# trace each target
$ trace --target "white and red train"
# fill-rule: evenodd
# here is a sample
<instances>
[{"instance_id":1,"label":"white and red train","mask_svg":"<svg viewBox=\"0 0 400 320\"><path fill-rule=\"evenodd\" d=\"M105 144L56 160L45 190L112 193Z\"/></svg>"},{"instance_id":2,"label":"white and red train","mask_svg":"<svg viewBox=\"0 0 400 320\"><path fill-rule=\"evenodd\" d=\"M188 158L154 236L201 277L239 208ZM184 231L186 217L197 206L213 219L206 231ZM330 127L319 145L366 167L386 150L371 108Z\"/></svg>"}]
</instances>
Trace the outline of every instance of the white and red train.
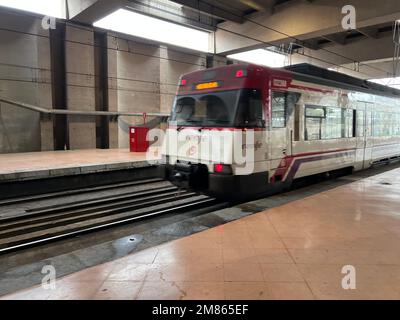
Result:
<instances>
[{"instance_id":1,"label":"white and red train","mask_svg":"<svg viewBox=\"0 0 400 320\"><path fill-rule=\"evenodd\" d=\"M400 158L400 91L324 69L304 64L282 69L274 69L252 65L234 65L198 71L182 76L163 146L163 154L166 162L163 168L166 177L176 185L219 197L238 199L249 198L275 192L290 185L294 179L337 170L362 170L377 162ZM218 141L223 134L225 141Z\"/></svg>"}]
</instances>

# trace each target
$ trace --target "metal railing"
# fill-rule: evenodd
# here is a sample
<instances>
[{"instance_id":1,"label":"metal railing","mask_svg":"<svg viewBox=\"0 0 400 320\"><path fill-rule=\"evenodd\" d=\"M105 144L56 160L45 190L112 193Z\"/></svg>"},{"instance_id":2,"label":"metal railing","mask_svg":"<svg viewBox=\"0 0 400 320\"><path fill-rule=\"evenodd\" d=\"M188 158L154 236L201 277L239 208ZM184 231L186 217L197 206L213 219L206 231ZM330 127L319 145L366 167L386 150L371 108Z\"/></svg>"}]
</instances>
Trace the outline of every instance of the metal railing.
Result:
<instances>
[{"instance_id":1,"label":"metal railing","mask_svg":"<svg viewBox=\"0 0 400 320\"><path fill-rule=\"evenodd\" d=\"M7 104L37 112L44 114L57 115L68 115L91 116L104 116L117 117L122 116L143 117L169 117L169 114L159 113L138 113L122 112L100 111L77 111L73 110L53 109L48 109L17 101L3 98L0 97L0 102L7 103Z\"/></svg>"}]
</instances>

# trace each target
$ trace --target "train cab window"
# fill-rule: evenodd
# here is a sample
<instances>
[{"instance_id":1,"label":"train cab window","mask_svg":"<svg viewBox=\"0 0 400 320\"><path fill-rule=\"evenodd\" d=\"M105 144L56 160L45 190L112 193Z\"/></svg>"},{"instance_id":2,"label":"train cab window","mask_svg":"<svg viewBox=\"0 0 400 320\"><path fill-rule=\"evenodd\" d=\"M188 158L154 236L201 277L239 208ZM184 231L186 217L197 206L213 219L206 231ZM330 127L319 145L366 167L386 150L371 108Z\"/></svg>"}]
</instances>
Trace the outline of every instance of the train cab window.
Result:
<instances>
[{"instance_id":1,"label":"train cab window","mask_svg":"<svg viewBox=\"0 0 400 320\"><path fill-rule=\"evenodd\" d=\"M232 90L231 91L210 93L201 94L186 96L178 96L176 99L171 118L171 122L176 122L178 126L202 126L206 127L217 126L232 126L240 91Z\"/></svg>"},{"instance_id":2,"label":"train cab window","mask_svg":"<svg viewBox=\"0 0 400 320\"><path fill-rule=\"evenodd\" d=\"M272 95L272 104L271 102L272 113L271 118L272 116L272 128L284 128L286 125L286 114L287 104L286 100L287 94L283 92L273 92Z\"/></svg>"},{"instance_id":3,"label":"train cab window","mask_svg":"<svg viewBox=\"0 0 400 320\"><path fill-rule=\"evenodd\" d=\"M199 99L199 107L196 109L201 112L200 116L207 116L208 119L212 119L214 121L218 123L223 122L229 119L229 114L226 106L222 100L219 97L215 96L206 96Z\"/></svg>"},{"instance_id":4,"label":"train cab window","mask_svg":"<svg viewBox=\"0 0 400 320\"><path fill-rule=\"evenodd\" d=\"M265 128L265 122L264 109L262 99L262 95L260 90L249 90L245 89L247 90L243 90L240 98L238 107L236 125L240 127L248 127Z\"/></svg>"},{"instance_id":5,"label":"train cab window","mask_svg":"<svg viewBox=\"0 0 400 320\"><path fill-rule=\"evenodd\" d=\"M182 120L187 120L191 118L194 115L195 111L196 100L190 97L185 97L180 99L179 99L176 104L175 113L179 114L179 118Z\"/></svg>"}]
</instances>

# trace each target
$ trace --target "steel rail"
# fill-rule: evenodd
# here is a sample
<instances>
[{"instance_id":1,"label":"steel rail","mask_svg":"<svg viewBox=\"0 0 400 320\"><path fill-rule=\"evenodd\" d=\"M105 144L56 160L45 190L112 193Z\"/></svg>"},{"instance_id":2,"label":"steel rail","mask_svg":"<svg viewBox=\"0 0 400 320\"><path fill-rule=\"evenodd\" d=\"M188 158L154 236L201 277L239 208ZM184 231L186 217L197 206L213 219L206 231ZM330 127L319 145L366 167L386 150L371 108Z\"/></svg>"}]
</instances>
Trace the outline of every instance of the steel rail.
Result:
<instances>
[{"instance_id":1,"label":"steel rail","mask_svg":"<svg viewBox=\"0 0 400 320\"><path fill-rule=\"evenodd\" d=\"M134 197L128 197L115 199L111 199L108 201L100 202L88 202L78 206L70 205L64 205L61 207L55 207L55 209L46 208L46 210L0 219L0 236L1 238L2 231L17 227L41 222L54 221L57 219L61 219L65 217L79 216L81 214L89 214L94 212L94 210L104 210L108 208L114 208L125 204L135 205L139 206L147 201L162 199L176 195L176 190L166 190L163 192L159 191L158 194L153 192L146 194L138 194ZM181 195L187 196L188 192ZM141 196L145 198L136 199Z\"/></svg>"},{"instance_id":2,"label":"steel rail","mask_svg":"<svg viewBox=\"0 0 400 320\"><path fill-rule=\"evenodd\" d=\"M96 191L110 190L119 188L123 188L133 186L139 186L145 184L152 183L163 182L164 180L157 178L147 179L135 181L112 184L95 187L89 187L64 191L51 192L44 194L29 196L24 196L16 198L12 198L0 200L0 206L4 206L33 201L43 200L53 198L64 196L69 196L79 194L88 193Z\"/></svg>"},{"instance_id":3,"label":"steel rail","mask_svg":"<svg viewBox=\"0 0 400 320\"><path fill-rule=\"evenodd\" d=\"M123 214L131 211L143 209L149 207L163 204L169 201L173 201L184 200L195 196L195 193L184 193L179 196L171 193L165 195L151 196L144 199L129 200L111 204L89 208L82 210L69 210L53 215L42 216L30 218L15 223L0 225L0 240L13 236L19 236L31 232L36 232L64 226L67 227L75 223L83 222L81 223L89 222L94 219L109 218L111 219L114 215Z\"/></svg>"},{"instance_id":4,"label":"steel rail","mask_svg":"<svg viewBox=\"0 0 400 320\"><path fill-rule=\"evenodd\" d=\"M96 226L86 227L82 229L78 230L71 231L64 233L56 235L45 237L44 238L26 242L8 247L0 249L0 254L4 254L14 252L14 251L24 249L42 244L53 242L53 241L65 239L74 236L85 234L90 232L103 230L112 227L129 223L143 219L153 217L160 215L171 213L178 210L179 211L185 209L193 209L197 207L202 207L208 204L210 205L213 204L218 207L223 207L227 205L226 203L219 203L216 199L208 198L209 199L200 200L195 202L177 206L171 208L158 210L140 215L134 216L128 218L102 224Z\"/></svg>"}]
</instances>

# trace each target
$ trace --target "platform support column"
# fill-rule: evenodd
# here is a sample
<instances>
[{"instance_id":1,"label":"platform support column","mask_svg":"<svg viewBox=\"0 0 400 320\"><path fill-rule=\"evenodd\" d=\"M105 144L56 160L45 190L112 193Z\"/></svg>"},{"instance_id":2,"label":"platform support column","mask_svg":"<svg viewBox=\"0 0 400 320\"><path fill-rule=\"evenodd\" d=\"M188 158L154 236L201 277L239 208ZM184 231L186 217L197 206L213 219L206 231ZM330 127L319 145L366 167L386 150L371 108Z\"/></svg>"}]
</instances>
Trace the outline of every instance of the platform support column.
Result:
<instances>
[{"instance_id":1,"label":"platform support column","mask_svg":"<svg viewBox=\"0 0 400 320\"><path fill-rule=\"evenodd\" d=\"M54 29L50 29L50 48L51 64L52 76L51 74L52 82L52 104L54 109L67 109L67 97L66 74L66 50L65 46L66 26L64 23L57 23L56 28ZM53 119L54 150L70 150L69 142L67 115L56 115Z\"/></svg>"},{"instance_id":2,"label":"platform support column","mask_svg":"<svg viewBox=\"0 0 400 320\"><path fill-rule=\"evenodd\" d=\"M94 56L95 88L95 103L96 111L109 111L108 104L109 97L108 96L108 60L107 33L103 32L98 32L94 31L94 43L95 45ZM103 117L96 117L96 148L107 149L110 147L109 128L109 117Z\"/></svg>"}]
</instances>

